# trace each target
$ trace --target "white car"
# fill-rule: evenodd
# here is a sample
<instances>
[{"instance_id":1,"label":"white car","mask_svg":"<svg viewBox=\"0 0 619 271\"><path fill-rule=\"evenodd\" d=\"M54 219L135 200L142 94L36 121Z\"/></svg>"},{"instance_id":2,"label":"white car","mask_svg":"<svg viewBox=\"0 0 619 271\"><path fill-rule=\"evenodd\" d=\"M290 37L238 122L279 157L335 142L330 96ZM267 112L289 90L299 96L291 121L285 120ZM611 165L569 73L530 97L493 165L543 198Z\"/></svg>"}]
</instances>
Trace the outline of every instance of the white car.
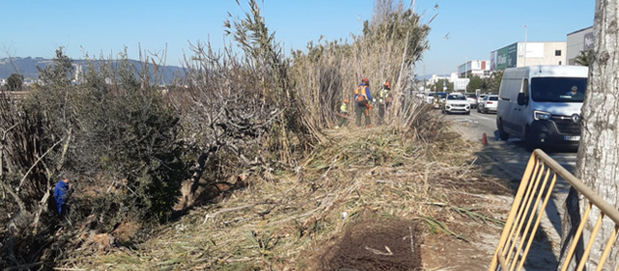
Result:
<instances>
[{"instance_id":1,"label":"white car","mask_svg":"<svg viewBox=\"0 0 619 271\"><path fill-rule=\"evenodd\" d=\"M429 104L433 104L434 102L434 95L435 97L434 93L427 93L429 94L425 95L425 102Z\"/></svg>"},{"instance_id":2,"label":"white car","mask_svg":"<svg viewBox=\"0 0 619 271\"><path fill-rule=\"evenodd\" d=\"M471 109L477 108L478 102L478 98L476 94L474 93L469 93L465 94L466 97Z\"/></svg>"},{"instance_id":3,"label":"white car","mask_svg":"<svg viewBox=\"0 0 619 271\"><path fill-rule=\"evenodd\" d=\"M498 95L488 95L482 99L479 103L477 109L477 111L482 113L497 112L497 109L499 100Z\"/></svg>"},{"instance_id":4,"label":"white car","mask_svg":"<svg viewBox=\"0 0 619 271\"><path fill-rule=\"evenodd\" d=\"M454 93L447 95L445 103L443 110L443 113L459 113L470 114L470 106L465 96L459 93Z\"/></svg>"}]
</instances>

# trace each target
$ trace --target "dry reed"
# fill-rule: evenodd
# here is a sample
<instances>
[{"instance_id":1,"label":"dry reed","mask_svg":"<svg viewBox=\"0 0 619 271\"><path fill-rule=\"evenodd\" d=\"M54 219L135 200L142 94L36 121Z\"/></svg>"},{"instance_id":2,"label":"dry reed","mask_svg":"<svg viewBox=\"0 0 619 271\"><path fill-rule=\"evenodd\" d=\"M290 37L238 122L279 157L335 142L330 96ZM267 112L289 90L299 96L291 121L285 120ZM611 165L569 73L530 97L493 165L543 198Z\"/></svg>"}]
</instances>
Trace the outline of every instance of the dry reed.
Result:
<instances>
[{"instance_id":1,"label":"dry reed","mask_svg":"<svg viewBox=\"0 0 619 271\"><path fill-rule=\"evenodd\" d=\"M468 240L470 233L458 231L460 223L499 223L492 210L485 208L470 209L470 202L483 202L483 196L463 199L462 194L468 191L472 196L481 193L478 186L492 186L492 182L474 181L479 174L470 162L471 152L452 151L466 142L443 125L429 125L439 136L426 143L418 136L403 139L397 129L372 128L361 135L361 129L344 129L327 131L328 142L318 146L297 168L275 172L273 180L254 178L246 189L235 193L220 203L197 208L178 221L163 228L137 250L117 250L109 254L65 262L66 267L83 267L99 269L129 270L158 268L178 270L238 270L301 270L314 268L312 264L327 245L338 237L345 226L362 220L395 218L407 220L417 220L426 224L430 232L451 235L453 239Z\"/></svg>"}]
</instances>

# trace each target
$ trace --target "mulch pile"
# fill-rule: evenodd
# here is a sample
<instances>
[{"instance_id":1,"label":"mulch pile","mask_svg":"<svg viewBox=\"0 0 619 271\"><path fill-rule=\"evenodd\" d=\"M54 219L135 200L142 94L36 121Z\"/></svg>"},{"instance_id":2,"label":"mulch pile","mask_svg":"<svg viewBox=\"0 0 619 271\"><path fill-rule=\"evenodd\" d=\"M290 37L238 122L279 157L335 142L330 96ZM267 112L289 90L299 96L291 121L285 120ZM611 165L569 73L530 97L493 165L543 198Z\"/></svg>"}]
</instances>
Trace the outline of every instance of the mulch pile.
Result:
<instances>
[{"instance_id":1,"label":"mulch pile","mask_svg":"<svg viewBox=\"0 0 619 271\"><path fill-rule=\"evenodd\" d=\"M421 270L420 246L421 242L416 224L412 222L408 222L400 220L389 219L382 221L377 220L361 222L348 226L340 240L330 247L326 249L325 254L321 258L321 270L344 270L349 271L356 270L360 271L369 270Z\"/></svg>"}]
</instances>

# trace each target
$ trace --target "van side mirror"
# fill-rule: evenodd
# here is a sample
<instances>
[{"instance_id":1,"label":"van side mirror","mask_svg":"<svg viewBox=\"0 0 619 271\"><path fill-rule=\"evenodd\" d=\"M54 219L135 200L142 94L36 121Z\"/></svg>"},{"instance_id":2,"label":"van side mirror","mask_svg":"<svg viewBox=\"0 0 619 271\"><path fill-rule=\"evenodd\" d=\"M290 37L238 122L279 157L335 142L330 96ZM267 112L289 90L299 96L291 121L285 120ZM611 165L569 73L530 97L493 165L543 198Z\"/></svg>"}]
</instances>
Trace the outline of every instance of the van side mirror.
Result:
<instances>
[{"instance_id":1,"label":"van side mirror","mask_svg":"<svg viewBox=\"0 0 619 271\"><path fill-rule=\"evenodd\" d=\"M527 96L523 93L518 93L517 100L517 104L520 105L528 105L528 96Z\"/></svg>"}]
</instances>

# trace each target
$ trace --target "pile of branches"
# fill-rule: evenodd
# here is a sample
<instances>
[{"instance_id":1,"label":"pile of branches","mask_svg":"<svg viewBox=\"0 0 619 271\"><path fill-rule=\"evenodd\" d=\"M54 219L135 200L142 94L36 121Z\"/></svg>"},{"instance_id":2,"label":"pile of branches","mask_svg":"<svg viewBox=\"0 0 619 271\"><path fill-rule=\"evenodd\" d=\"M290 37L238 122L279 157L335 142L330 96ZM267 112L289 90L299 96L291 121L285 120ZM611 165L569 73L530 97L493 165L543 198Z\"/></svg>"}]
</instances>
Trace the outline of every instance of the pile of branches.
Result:
<instances>
[{"instance_id":1,"label":"pile of branches","mask_svg":"<svg viewBox=\"0 0 619 271\"><path fill-rule=\"evenodd\" d=\"M205 183L209 185L254 173L267 180L279 170L292 170L300 168L298 161L316 146L328 141L322 130L332 125L335 117L333 110L343 98L349 97L361 77L371 77L372 89L376 91L385 79L394 83L393 119L405 129L422 125L427 115L423 106L403 94L408 87L413 64L427 47L426 37L430 27L420 23L420 17L390 0L378 1L376 16L364 25L364 31L349 44L327 43L309 47L307 53L295 52L292 58L286 57L272 32L268 30L255 0L249 0L249 11L244 18L231 18L223 24L239 49L228 46L216 53L208 44L192 44L192 56L185 58L185 78L169 89L159 89L145 66L138 72L122 53L120 65L90 65L84 80L75 86L72 82L72 62L58 50L54 64L40 71L42 84L35 87L19 106L0 98L0 192L8 204L0 205L0 223L10 227L0 228L0 265L25 267L50 266L85 244L84 231L106 234L115 232L120 226L137 221L148 232L149 226L164 223L174 214L172 208L181 194L181 181L189 180L192 192ZM67 175L76 180L72 211L61 220L55 212L51 193L56 180ZM142 63L156 62L141 57ZM413 131L415 136L424 134Z\"/></svg>"}]
</instances>

